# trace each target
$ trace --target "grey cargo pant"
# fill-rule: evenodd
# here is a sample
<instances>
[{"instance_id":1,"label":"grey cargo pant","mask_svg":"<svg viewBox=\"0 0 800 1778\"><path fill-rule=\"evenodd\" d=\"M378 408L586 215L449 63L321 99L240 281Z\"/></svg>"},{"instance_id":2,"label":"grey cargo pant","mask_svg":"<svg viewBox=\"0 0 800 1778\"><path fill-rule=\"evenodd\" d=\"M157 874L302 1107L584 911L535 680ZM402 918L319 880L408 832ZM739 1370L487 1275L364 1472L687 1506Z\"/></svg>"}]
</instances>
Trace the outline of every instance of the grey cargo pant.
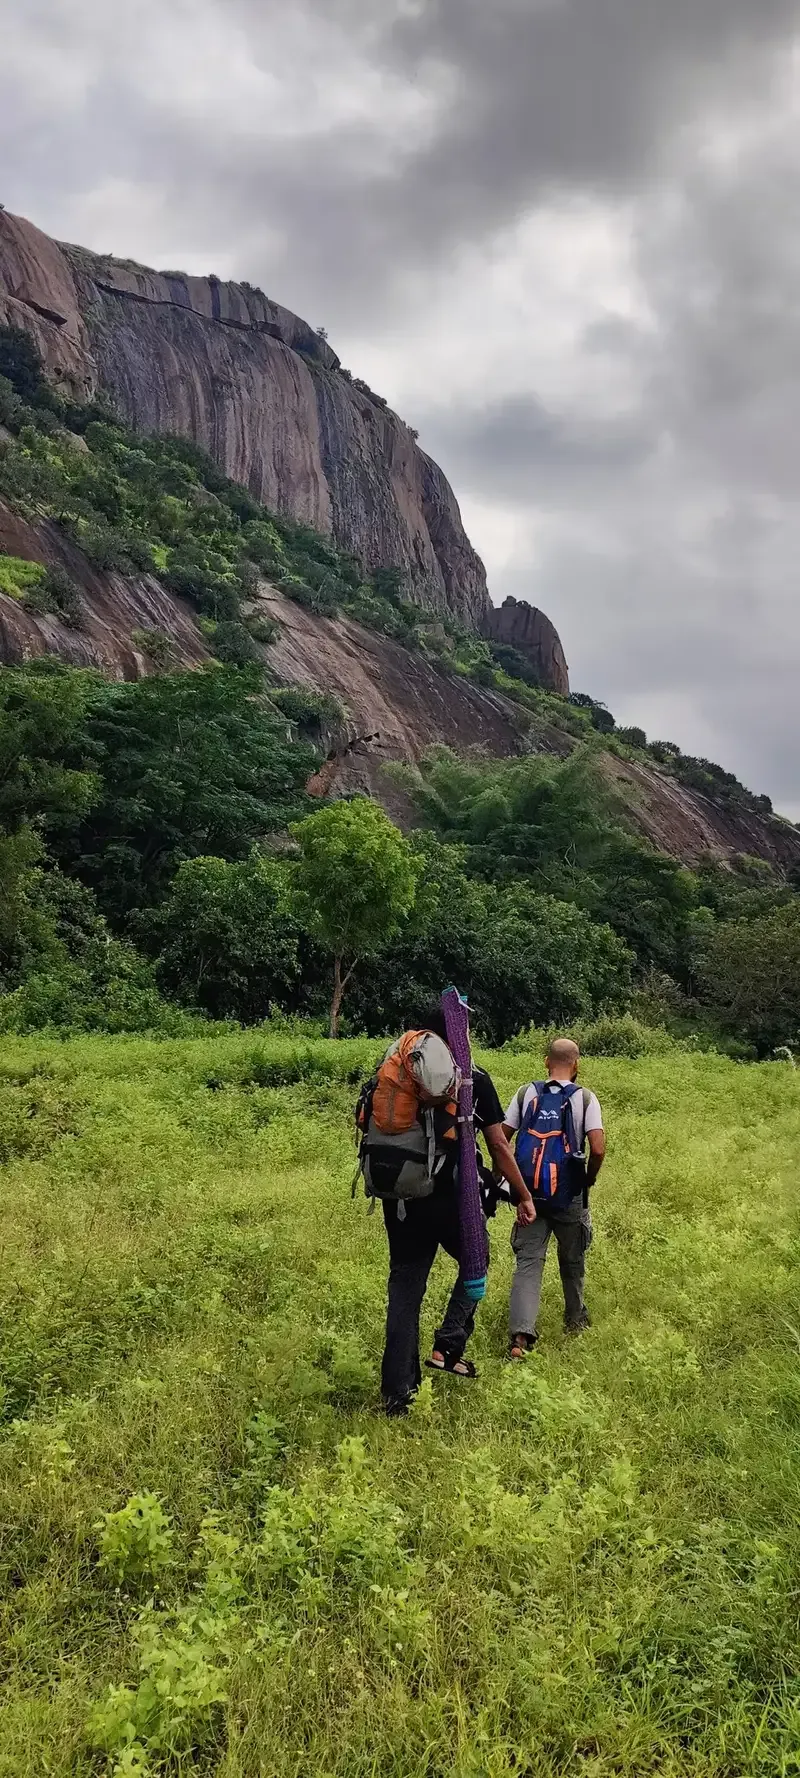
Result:
<instances>
[{"instance_id":1,"label":"grey cargo pant","mask_svg":"<svg viewBox=\"0 0 800 1778\"><path fill-rule=\"evenodd\" d=\"M544 1266L551 1235L556 1239L565 1306L565 1325L573 1327L585 1325L586 1317L583 1295L585 1271L585 1256L592 1237L590 1211L583 1206L582 1197L577 1197L567 1208L556 1212L537 1206L537 1217L534 1223L526 1226L514 1225L510 1242L517 1260L510 1305L510 1333L512 1338L519 1334L534 1335L539 1309Z\"/></svg>"}]
</instances>

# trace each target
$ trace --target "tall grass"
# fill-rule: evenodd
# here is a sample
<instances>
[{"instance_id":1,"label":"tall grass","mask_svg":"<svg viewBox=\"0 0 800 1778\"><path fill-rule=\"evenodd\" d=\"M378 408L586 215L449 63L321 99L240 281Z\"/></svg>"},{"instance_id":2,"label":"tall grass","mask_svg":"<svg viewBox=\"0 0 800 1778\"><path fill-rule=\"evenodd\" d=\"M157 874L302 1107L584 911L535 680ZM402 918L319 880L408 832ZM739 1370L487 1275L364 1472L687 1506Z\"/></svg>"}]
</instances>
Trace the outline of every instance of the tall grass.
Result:
<instances>
[{"instance_id":1,"label":"tall grass","mask_svg":"<svg viewBox=\"0 0 800 1778\"><path fill-rule=\"evenodd\" d=\"M557 1270L549 1264L539 1351L524 1368L504 1364L509 1218L494 1223L491 1284L473 1345L481 1380L428 1382L408 1423L386 1422L375 1412L386 1268L382 1224L350 1197L352 1076L371 1065L376 1048L265 1034L158 1042L139 1039L7 1040L0 1065L3 1420L0 1442L3 1692L0 1749L1 1778L178 1773L224 1778L548 1778L557 1774L724 1778L800 1771L798 1600L800 1596L800 1315L796 1199L800 1088L792 1070L680 1053L586 1063L606 1108L612 1154L597 1190L588 1297L595 1326L577 1345L562 1337ZM505 1054L489 1059L502 1097L538 1070L538 1058ZM424 1323L429 1338L453 1269L441 1260L431 1282Z\"/></svg>"}]
</instances>

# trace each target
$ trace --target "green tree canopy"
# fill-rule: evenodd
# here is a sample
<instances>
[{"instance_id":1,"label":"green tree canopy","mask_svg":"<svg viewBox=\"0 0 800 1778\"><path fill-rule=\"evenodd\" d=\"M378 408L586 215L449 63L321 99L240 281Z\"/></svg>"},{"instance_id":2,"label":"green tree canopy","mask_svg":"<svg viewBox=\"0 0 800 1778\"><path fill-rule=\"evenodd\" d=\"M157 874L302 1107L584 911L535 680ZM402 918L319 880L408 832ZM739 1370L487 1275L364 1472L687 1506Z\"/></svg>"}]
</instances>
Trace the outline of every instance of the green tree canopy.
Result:
<instances>
[{"instance_id":1,"label":"green tree canopy","mask_svg":"<svg viewBox=\"0 0 800 1778\"><path fill-rule=\"evenodd\" d=\"M779 1045L795 1045L800 1039L800 903L796 900L759 917L715 923L707 921L695 966L701 997L716 1018L739 1036L749 1038L763 1056Z\"/></svg>"},{"instance_id":2,"label":"green tree canopy","mask_svg":"<svg viewBox=\"0 0 800 1778\"><path fill-rule=\"evenodd\" d=\"M395 934L414 905L418 867L411 847L380 806L362 797L349 802L339 802L317 811L292 829L302 851L296 874L296 907L306 928L334 957L334 983L330 1015L331 1035L336 1037L343 992L359 960L379 951Z\"/></svg>"},{"instance_id":3,"label":"green tree canopy","mask_svg":"<svg viewBox=\"0 0 800 1778\"><path fill-rule=\"evenodd\" d=\"M247 1023L267 1017L272 1003L285 1007L295 996L299 979L298 928L291 911L289 870L280 861L254 856L244 862L229 862L217 857L197 857L180 864L165 902L138 924L145 943L157 956L156 974L160 985L179 1001L198 1008L215 1018L235 1018Z\"/></svg>"},{"instance_id":4,"label":"green tree canopy","mask_svg":"<svg viewBox=\"0 0 800 1778\"><path fill-rule=\"evenodd\" d=\"M630 985L633 956L607 925L598 924L582 910L523 884L497 885L482 882L466 875L464 850L423 834L411 837L420 870L415 905L397 937L373 959L368 978L357 980L354 996L358 1023L376 1034L408 1023L451 980L467 993L478 1028L490 1042L502 1042L532 1022L546 1024L594 1014L624 1004Z\"/></svg>"},{"instance_id":5,"label":"green tree canopy","mask_svg":"<svg viewBox=\"0 0 800 1778\"><path fill-rule=\"evenodd\" d=\"M102 779L100 793L92 809L57 847L61 860L96 890L100 906L117 925L134 911L156 903L165 894L178 867L187 858L210 855L233 860L246 858L254 844L298 815L306 805L303 784L315 761L311 749L288 738L286 724L264 697L260 672L214 667L204 671L166 675L126 685L103 686L87 708L78 742Z\"/></svg>"}]
</instances>

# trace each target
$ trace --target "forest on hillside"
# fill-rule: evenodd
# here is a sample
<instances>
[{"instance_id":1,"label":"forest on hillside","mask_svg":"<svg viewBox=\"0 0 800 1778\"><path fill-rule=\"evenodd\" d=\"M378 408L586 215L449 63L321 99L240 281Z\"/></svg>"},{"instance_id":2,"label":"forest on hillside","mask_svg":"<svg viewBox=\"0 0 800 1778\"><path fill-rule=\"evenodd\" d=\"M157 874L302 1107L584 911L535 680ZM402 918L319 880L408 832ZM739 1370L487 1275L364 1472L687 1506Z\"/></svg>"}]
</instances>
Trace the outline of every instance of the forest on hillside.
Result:
<instances>
[{"instance_id":1,"label":"forest on hillside","mask_svg":"<svg viewBox=\"0 0 800 1778\"><path fill-rule=\"evenodd\" d=\"M649 759L723 802L768 809L720 768L623 729L591 698L558 699L524 680L524 663L409 603L392 565L365 579L360 564L317 533L264 509L186 440L139 437L120 425L101 401L80 407L50 390L27 335L0 329L0 495L25 516L51 518L98 567L153 573L194 606L215 661L193 674L175 670L168 639L153 630L136 638L154 667L146 681L118 684L49 659L0 671L0 1027L9 1030L184 1030L197 1018L256 1024L273 1010L315 1019L327 1014L337 982L343 1031L394 1030L449 979L468 989L478 1027L489 1041L502 1044L535 1022L598 1028L598 1021L627 1017L628 1045L646 1045L645 1027L662 1027L689 1042L715 1043L742 1057L765 1055L800 1038L800 897L793 877L750 857L690 870L635 837L602 769L602 747ZM524 724L547 720L571 738L566 760L532 752L513 760L459 759L437 749L403 782L416 810L413 830L402 835L376 805L361 799L321 808L304 791L335 701L274 684L264 666L265 621L247 603L261 573L322 616L341 608L430 658L512 697ZM81 592L62 571L0 555L0 591L80 627Z\"/></svg>"}]
</instances>

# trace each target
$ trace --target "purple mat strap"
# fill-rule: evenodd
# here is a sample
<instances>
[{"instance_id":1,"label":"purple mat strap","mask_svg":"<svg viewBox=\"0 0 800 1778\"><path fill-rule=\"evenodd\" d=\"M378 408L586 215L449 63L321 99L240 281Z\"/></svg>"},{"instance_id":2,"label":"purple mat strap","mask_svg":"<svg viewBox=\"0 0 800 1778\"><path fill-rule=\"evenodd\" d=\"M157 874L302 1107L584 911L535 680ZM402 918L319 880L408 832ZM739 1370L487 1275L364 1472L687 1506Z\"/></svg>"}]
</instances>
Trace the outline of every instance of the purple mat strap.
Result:
<instances>
[{"instance_id":1,"label":"purple mat strap","mask_svg":"<svg viewBox=\"0 0 800 1778\"><path fill-rule=\"evenodd\" d=\"M458 1102L459 1120L459 1210L462 1277L469 1292L478 1300L485 1292L487 1243L477 1162L473 1118L474 1112L471 1051L469 1037L469 1010L466 1002L454 987L446 990L442 998L449 1047L462 1075Z\"/></svg>"}]
</instances>

